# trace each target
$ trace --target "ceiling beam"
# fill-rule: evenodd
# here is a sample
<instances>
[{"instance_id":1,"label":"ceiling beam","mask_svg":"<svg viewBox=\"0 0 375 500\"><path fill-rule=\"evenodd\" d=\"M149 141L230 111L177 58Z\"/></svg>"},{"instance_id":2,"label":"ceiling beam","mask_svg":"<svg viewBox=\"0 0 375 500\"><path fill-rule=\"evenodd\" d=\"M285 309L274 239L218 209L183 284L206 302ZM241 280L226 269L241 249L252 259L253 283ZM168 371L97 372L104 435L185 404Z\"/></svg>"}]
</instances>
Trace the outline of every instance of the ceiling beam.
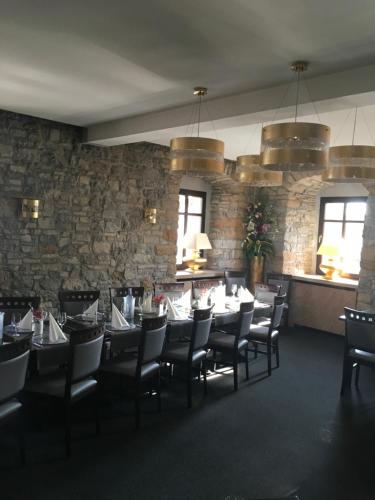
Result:
<instances>
[{"instance_id":1,"label":"ceiling beam","mask_svg":"<svg viewBox=\"0 0 375 500\"><path fill-rule=\"evenodd\" d=\"M330 109L348 108L357 105L373 104L375 103L375 64L331 74L318 76L310 79L304 78L308 91L301 92L300 105L313 101L320 104L331 100ZM89 126L87 130L86 142L95 144L112 145L140 141L143 135L148 133L188 126L191 115L191 104L156 112L109 121ZM287 92L289 85L282 85L219 98L211 99L206 101L209 106L210 119L219 123L224 120L228 123L234 118L246 117L244 115L254 115L258 121L272 120L271 116L280 106L289 113L296 94L291 90ZM288 92L284 102L282 100Z\"/></svg>"}]
</instances>

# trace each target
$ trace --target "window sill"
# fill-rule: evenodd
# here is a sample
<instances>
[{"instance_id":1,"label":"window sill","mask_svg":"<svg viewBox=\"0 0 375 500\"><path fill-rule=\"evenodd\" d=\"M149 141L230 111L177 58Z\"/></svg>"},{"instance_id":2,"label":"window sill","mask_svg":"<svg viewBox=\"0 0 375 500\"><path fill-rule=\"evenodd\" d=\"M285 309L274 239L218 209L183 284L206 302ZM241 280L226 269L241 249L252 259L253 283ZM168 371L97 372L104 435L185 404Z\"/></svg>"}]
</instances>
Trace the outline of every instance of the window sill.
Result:
<instances>
[{"instance_id":1,"label":"window sill","mask_svg":"<svg viewBox=\"0 0 375 500\"><path fill-rule=\"evenodd\" d=\"M333 287L338 288L357 289L358 285L358 280L351 279L338 277L331 280L327 280L322 276L318 275L303 274L293 275L293 281L300 281L304 282L311 283L318 285Z\"/></svg>"}]
</instances>

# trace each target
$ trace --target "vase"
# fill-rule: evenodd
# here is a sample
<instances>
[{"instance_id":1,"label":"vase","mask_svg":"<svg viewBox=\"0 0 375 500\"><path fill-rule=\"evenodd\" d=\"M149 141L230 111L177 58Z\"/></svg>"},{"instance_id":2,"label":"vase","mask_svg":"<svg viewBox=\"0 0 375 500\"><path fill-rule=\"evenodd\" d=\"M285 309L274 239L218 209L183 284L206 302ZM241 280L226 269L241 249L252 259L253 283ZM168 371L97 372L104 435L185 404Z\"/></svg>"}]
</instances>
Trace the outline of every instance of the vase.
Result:
<instances>
[{"instance_id":1,"label":"vase","mask_svg":"<svg viewBox=\"0 0 375 500\"><path fill-rule=\"evenodd\" d=\"M263 283L264 267L264 256L255 256L250 259L249 264L249 288L251 293L255 294L255 283Z\"/></svg>"}]
</instances>

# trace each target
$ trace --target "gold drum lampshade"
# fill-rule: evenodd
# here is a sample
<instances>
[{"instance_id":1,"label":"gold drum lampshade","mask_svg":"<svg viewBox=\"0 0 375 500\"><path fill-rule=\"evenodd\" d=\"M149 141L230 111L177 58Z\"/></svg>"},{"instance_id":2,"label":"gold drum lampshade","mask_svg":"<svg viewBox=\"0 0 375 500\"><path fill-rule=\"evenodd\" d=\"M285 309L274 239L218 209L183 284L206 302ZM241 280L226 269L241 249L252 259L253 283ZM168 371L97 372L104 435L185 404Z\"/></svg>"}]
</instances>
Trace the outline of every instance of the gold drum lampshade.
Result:
<instances>
[{"instance_id":1,"label":"gold drum lampshade","mask_svg":"<svg viewBox=\"0 0 375 500\"><path fill-rule=\"evenodd\" d=\"M216 174L220 174L224 173L224 141L201 137L179 137L171 140L170 147L170 163L172 171L178 171L188 173L200 173L205 175Z\"/></svg>"},{"instance_id":2,"label":"gold drum lampshade","mask_svg":"<svg viewBox=\"0 0 375 500\"><path fill-rule=\"evenodd\" d=\"M265 187L278 186L282 185L283 177L282 172L274 172L263 169L260 165L260 155L243 155L237 157L237 163L235 172L233 177L237 181L241 183L259 187Z\"/></svg>"},{"instance_id":3,"label":"gold drum lampshade","mask_svg":"<svg viewBox=\"0 0 375 500\"><path fill-rule=\"evenodd\" d=\"M352 145L331 147L329 151L329 164L328 168L322 175L322 181L341 183L339 182L358 182L375 181L375 146Z\"/></svg>"},{"instance_id":4,"label":"gold drum lampshade","mask_svg":"<svg viewBox=\"0 0 375 500\"><path fill-rule=\"evenodd\" d=\"M319 171L323 170L328 166L330 133L330 129L328 126L316 123L298 122L289 122L268 125L262 128L261 155L261 166L267 170L276 171Z\"/></svg>"}]
</instances>

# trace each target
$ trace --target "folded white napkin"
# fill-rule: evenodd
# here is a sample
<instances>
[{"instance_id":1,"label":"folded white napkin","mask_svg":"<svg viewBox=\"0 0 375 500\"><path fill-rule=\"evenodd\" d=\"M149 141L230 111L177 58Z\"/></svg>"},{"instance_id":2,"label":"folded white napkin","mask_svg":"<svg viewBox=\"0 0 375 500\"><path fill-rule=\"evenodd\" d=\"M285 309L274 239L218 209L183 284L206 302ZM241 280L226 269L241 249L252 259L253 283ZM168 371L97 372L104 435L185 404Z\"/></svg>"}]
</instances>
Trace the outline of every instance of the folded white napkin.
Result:
<instances>
[{"instance_id":1,"label":"folded white napkin","mask_svg":"<svg viewBox=\"0 0 375 500\"><path fill-rule=\"evenodd\" d=\"M186 309L190 309L191 307L191 289L187 291L174 303L181 306Z\"/></svg>"},{"instance_id":2,"label":"folded white napkin","mask_svg":"<svg viewBox=\"0 0 375 500\"><path fill-rule=\"evenodd\" d=\"M57 343L65 341L67 341L67 338L57 323L55 319L50 312L49 317L49 342L52 343Z\"/></svg>"},{"instance_id":3,"label":"folded white napkin","mask_svg":"<svg viewBox=\"0 0 375 500\"><path fill-rule=\"evenodd\" d=\"M114 303L112 305L112 319L111 324L112 328L117 329L122 329L130 326Z\"/></svg>"},{"instance_id":4,"label":"folded white napkin","mask_svg":"<svg viewBox=\"0 0 375 500\"><path fill-rule=\"evenodd\" d=\"M252 302L254 301L254 297L251 293L247 288L243 288L242 291L240 299L240 302Z\"/></svg>"},{"instance_id":5,"label":"folded white napkin","mask_svg":"<svg viewBox=\"0 0 375 500\"><path fill-rule=\"evenodd\" d=\"M175 321L188 319L188 316L182 312L179 311L171 301L169 297L167 297L167 318L170 320L175 320Z\"/></svg>"},{"instance_id":6,"label":"folded white napkin","mask_svg":"<svg viewBox=\"0 0 375 500\"><path fill-rule=\"evenodd\" d=\"M224 312L226 311L226 304L225 306L226 298L226 289L225 285L219 285L214 288L214 303L215 303L213 311L217 313Z\"/></svg>"},{"instance_id":7,"label":"folded white napkin","mask_svg":"<svg viewBox=\"0 0 375 500\"><path fill-rule=\"evenodd\" d=\"M151 313L152 311L152 295L150 294L144 298L143 307L143 312L146 313Z\"/></svg>"},{"instance_id":8,"label":"folded white napkin","mask_svg":"<svg viewBox=\"0 0 375 500\"><path fill-rule=\"evenodd\" d=\"M18 328L31 331L32 329L33 314L31 308L17 325L19 327Z\"/></svg>"},{"instance_id":9,"label":"folded white napkin","mask_svg":"<svg viewBox=\"0 0 375 500\"><path fill-rule=\"evenodd\" d=\"M87 308L83 313L84 316L87 316L91 318L96 319L98 310L98 299L96 299L94 303Z\"/></svg>"}]
</instances>

